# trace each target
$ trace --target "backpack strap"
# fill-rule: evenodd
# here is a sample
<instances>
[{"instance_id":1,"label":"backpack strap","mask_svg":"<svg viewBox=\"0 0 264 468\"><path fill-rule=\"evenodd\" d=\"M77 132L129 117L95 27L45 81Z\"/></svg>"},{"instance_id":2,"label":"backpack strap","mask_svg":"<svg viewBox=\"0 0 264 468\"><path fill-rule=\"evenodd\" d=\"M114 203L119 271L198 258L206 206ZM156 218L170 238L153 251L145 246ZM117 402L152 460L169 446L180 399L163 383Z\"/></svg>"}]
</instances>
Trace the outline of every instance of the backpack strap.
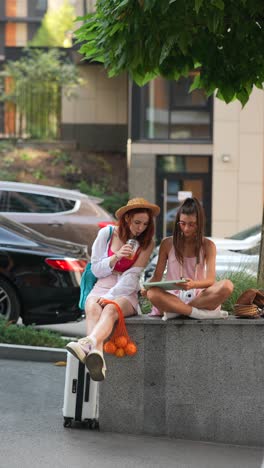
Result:
<instances>
[{"instance_id":1,"label":"backpack strap","mask_svg":"<svg viewBox=\"0 0 264 468\"><path fill-rule=\"evenodd\" d=\"M108 237L107 242L108 243L112 235L114 228L111 224L109 227L109 233Z\"/></svg>"}]
</instances>

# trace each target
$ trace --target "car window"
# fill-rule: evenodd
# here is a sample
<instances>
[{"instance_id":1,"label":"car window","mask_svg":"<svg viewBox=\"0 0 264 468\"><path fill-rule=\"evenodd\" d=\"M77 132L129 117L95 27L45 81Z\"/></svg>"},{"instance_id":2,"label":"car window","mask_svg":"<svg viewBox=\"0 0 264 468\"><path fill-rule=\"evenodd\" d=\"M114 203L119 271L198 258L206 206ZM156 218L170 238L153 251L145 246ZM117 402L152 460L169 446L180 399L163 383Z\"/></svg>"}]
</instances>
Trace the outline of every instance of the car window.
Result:
<instances>
[{"instance_id":1,"label":"car window","mask_svg":"<svg viewBox=\"0 0 264 468\"><path fill-rule=\"evenodd\" d=\"M36 246L36 243L32 240L18 234L16 232L10 231L0 226L0 246L9 245L19 245Z\"/></svg>"},{"instance_id":2,"label":"car window","mask_svg":"<svg viewBox=\"0 0 264 468\"><path fill-rule=\"evenodd\" d=\"M36 213L54 213L72 210L74 208L76 201L62 198L45 195L29 193L21 192L9 192L8 200L3 210L1 211L13 212Z\"/></svg>"},{"instance_id":3,"label":"car window","mask_svg":"<svg viewBox=\"0 0 264 468\"><path fill-rule=\"evenodd\" d=\"M0 191L0 211L4 211L6 209L4 208L5 206L6 192L4 191Z\"/></svg>"},{"instance_id":4,"label":"car window","mask_svg":"<svg viewBox=\"0 0 264 468\"><path fill-rule=\"evenodd\" d=\"M261 225L259 224L260 225L256 225L250 228L248 228L235 234L234 235L229 237L229 239L240 240L246 239L248 237L257 234L261 232Z\"/></svg>"},{"instance_id":5,"label":"car window","mask_svg":"<svg viewBox=\"0 0 264 468\"><path fill-rule=\"evenodd\" d=\"M259 241L256 245L250 248L246 249L240 250L241 253L249 255L260 255L260 243Z\"/></svg>"}]
</instances>

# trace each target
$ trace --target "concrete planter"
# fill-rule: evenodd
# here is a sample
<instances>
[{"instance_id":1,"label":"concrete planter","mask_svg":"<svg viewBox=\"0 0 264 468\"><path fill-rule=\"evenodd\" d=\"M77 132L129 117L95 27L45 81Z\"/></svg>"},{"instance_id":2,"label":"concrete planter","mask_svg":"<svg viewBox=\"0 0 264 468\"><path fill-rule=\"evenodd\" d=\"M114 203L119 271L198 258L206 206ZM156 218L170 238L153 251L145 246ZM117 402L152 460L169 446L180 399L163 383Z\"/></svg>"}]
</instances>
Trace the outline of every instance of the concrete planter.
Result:
<instances>
[{"instance_id":1,"label":"concrete planter","mask_svg":"<svg viewBox=\"0 0 264 468\"><path fill-rule=\"evenodd\" d=\"M106 380L100 387L100 428L104 431L139 434L165 435L181 439L197 440L245 445L264 445L264 319L255 320L237 319L201 321L191 320L175 320L164 322L159 319L138 317L127 319L128 332L136 342L139 350L136 356L119 359L108 355L106 359L108 371Z\"/></svg>"},{"instance_id":2,"label":"concrete planter","mask_svg":"<svg viewBox=\"0 0 264 468\"><path fill-rule=\"evenodd\" d=\"M54 348L31 346L27 346L8 344L0 344L0 359L6 359L23 360L45 362L49 362L66 361L67 357L67 353L65 349L61 348Z\"/></svg>"}]
</instances>

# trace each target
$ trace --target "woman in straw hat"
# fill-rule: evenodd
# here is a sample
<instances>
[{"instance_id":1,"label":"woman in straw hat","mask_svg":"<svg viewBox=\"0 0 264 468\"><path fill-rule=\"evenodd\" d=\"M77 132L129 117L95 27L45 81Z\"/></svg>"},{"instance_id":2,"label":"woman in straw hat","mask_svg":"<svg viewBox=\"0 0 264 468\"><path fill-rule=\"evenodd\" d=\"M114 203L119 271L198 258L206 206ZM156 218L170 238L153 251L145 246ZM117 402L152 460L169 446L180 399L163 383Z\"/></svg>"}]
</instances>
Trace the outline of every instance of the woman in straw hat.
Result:
<instances>
[{"instance_id":1,"label":"woman in straw hat","mask_svg":"<svg viewBox=\"0 0 264 468\"><path fill-rule=\"evenodd\" d=\"M153 204L142 198L135 198L128 201L127 205L120 208L115 213L118 223L109 237L109 226L101 229L98 234L92 248L91 263L92 272L98 279L93 288L87 297L85 304L87 331L87 336L77 342L71 342L66 347L76 358L85 363L93 380L99 381L104 379L106 369L103 354L103 343L111 333L118 316L115 306L104 302L105 298L117 302L121 308L125 317L131 316L137 313L138 300L137 295L139 288L139 279L142 271L147 264L154 245L153 237L154 233L154 218L159 214L160 209L157 205ZM138 240L134 254L128 242L132 239Z\"/></svg>"},{"instance_id":2,"label":"woman in straw hat","mask_svg":"<svg viewBox=\"0 0 264 468\"><path fill-rule=\"evenodd\" d=\"M176 279L185 278L186 282L181 285L182 290L173 290L167 291L157 287L152 287L147 291L142 289L142 294L147 296L154 306L149 316L162 315L164 320L181 315L189 316L196 319L211 319L226 318L229 314L221 309L221 304L229 297L233 290L233 284L228 280L215 281L216 246L211 240L204 237L204 211L199 201L195 197L186 199L178 209L175 221L173 236L165 238L162 242L159 251L159 257L155 272L150 282L158 282L162 280L164 271L167 264L166 280L171 281Z\"/></svg>"}]
</instances>

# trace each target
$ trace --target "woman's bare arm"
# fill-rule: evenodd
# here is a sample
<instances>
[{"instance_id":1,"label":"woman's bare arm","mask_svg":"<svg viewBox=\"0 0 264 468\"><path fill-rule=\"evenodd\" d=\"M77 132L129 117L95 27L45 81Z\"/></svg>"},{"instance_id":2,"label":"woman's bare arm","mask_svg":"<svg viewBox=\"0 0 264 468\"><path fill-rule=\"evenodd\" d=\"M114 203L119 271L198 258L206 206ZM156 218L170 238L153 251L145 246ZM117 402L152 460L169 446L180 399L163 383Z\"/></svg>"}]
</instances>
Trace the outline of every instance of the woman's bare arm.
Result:
<instances>
[{"instance_id":1,"label":"woman's bare arm","mask_svg":"<svg viewBox=\"0 0 264 468\"><path fill-rule=\"evenodd\" d=\"M168 255L170 249L172 245L172 238L170 237L162 240L159 251L158 261L157 264L153 277L148 281L150 282L154 282L161 281L163 276L164 271L167 263Z\"/></svg>"}]
</instances>

